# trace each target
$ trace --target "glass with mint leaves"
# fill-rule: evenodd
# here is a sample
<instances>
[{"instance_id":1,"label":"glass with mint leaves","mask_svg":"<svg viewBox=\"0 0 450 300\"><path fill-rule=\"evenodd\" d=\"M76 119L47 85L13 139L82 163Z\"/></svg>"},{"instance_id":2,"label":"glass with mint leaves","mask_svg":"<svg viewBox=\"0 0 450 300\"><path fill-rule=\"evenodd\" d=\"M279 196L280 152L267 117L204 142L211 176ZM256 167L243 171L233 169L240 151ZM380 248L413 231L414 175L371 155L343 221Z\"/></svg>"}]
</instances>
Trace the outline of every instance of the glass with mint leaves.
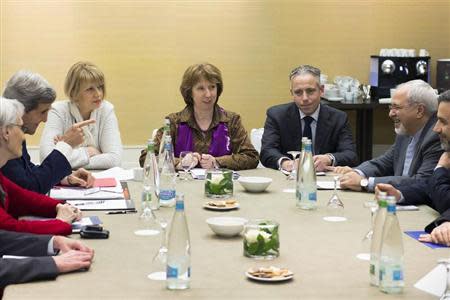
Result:
<instances>
[{"instance_id":1,"label":"glass with mint leaves","mask_svg":"<svg viewBox=\"0 0 450 300\"><path fill-rule=\"evenodd\" d=\"M273 259L279 256L279 248L280 244L279 239L279 224L275 221L271 220L259 219L248 221L245 227L244 234L243 244L244 248L244 256L259 259Z\"/></svg>"},{"instance_id":2,"label":"glass with mint leaves","mask_svg":"<svg viewBox=\"0 0 450 300\"><path fill-rule=\"evenodd\" d=\"M232 170L224 169L210 169L206 171L205 189L205 193L206 197L213 198L219 198L223 199L231 197L233 194L233 182L232 178L233 174Z\"/></svg>"}]
</instances>

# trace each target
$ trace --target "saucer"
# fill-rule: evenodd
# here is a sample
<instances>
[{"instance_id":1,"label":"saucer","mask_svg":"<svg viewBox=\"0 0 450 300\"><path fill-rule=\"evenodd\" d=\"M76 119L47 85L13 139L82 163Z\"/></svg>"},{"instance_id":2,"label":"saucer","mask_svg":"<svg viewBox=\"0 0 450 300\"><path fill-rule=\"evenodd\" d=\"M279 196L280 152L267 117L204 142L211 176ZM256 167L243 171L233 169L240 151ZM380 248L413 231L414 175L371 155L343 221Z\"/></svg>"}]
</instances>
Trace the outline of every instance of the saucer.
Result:
<instances>
[{"instance_id":1,"label":"saucer","mask_svg":"<svg viewBox=\"0 0 450 300\"><path fill-rule=\"evenodd\" d=\"M327 98L328 101L335 102L340 102L344 100L344 98L342 97L331 97Z\"/></svg>"}]
</instances>

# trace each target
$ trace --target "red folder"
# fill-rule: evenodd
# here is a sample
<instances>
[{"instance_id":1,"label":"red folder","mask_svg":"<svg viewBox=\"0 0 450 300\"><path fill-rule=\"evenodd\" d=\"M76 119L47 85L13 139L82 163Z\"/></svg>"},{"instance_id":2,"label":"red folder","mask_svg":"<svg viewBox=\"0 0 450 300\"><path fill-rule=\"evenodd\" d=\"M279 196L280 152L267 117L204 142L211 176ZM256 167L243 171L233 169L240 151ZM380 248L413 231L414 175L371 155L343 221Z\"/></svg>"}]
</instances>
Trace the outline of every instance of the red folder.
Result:
<instances>
[{"instance_id":1,"label":"red folder","mask_svg":"<svg viewBox=\"0 0 450 300\"><path fill-rule=\"evenodd\" d=\"M112 178L96 178L94 182L94 187L114 187L118 184L117 183L116 179L111 177Z\"/></svg>"}]
</instances>

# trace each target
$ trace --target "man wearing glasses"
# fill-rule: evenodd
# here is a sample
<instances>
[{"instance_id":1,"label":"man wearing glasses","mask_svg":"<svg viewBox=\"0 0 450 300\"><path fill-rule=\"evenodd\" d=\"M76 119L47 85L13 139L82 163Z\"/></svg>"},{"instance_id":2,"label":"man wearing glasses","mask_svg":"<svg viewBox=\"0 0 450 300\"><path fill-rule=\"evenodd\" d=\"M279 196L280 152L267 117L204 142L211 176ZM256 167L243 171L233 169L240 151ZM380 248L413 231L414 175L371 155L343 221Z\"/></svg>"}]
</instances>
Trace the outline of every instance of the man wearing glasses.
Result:
<instances>
[{"instance_id":1,"label":"man wearing glasses","mask_svg":"<svg viewBox=\"0 0 450 300\"><path fill-rule=\"evenodd\" d=\"M289 77L291 85L291 94L294 102L274 106L267 110L267 116L264 128L260 158L263 165L275 169L291 172L297 163L288 157L287 152L295 150L300 152L302 137L307 137L312 140L315 167L317 171L325 171L327 166L344 165L354 166L357 162L357 156L347 115L343 112L320 103L324 89L320 82L320 69L307 65L301 65L292 71Z\"/></svg>"},{"instance_id":2,"label":"man wearing glasses","mask_svg":"<svg viewBox=\"0 0 450 300\"><path fill-rule=\"evenodd\" d=\"M437 95L429 84L421 80L412 80L398 86L392 98L389 113L389 117L393 120L395 132L397 134L395 142L386 153L369 161L364 162L354 169L347 167L338 167L333 170L344 175L340 179L341 188L359 191L373 191L377 183L387 183L395 185L412 183L415 179L430 177L442 153L438 135L432 130L436 121Z\"/></svg>"}]
</instances>

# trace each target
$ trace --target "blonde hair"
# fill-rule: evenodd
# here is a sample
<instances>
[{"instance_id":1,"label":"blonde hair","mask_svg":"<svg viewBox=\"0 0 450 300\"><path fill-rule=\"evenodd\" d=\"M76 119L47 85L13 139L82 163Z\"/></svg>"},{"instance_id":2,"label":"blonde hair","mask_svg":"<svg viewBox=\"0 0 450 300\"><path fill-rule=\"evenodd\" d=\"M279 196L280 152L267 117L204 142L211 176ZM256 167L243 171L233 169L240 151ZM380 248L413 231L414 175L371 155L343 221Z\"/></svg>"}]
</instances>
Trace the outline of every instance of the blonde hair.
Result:
<instances>
[{"instance_id":1,"label":"blonde hair","mask_svg":"<svg viewBox=\"0 0 450 300\"><path fill-rule=\"evenodd\" d=\"M95 65L89 62L76 62L69 70L65 80L64 89L65 94L73 101L78 96L81 91L81 87L85 84L90 83L94 83L102 86L103 97L105 97L106 93L105 81L103 72Z\"/></svg>"}]
</instances>

